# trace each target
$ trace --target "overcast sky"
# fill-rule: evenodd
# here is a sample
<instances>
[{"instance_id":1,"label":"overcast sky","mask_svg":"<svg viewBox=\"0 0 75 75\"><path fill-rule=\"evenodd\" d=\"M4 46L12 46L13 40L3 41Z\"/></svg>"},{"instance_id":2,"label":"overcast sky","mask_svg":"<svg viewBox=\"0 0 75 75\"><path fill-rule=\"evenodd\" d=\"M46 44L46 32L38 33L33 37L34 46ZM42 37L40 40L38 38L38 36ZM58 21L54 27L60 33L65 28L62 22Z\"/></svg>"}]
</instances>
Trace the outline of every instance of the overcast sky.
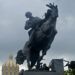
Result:
<instances>
[{"instance_id":1,"label":"overcast sky","mask_svg":"<svg viewBox=\"0 0 75 75\"><path fill-rule=\"evenodd\" d=\"M47 55L46 55L45 59L49 61L53 58L63 58L69 60L74 60L75 54L75 25L74 27L75 23L75 0L0 0L0 63L1 63L5 61L6 61L6 60L10 54L13 54L15 57L18 50L23 48L24 45L28 39L28 36L27 31L24 30L24 27L26 19L24 15L25 15L25 12L30 11L32 12L34 16L37 16L42 18L44 17L44 13L47 11L47 7L45 5L50 2L53 3L53 2L58 5L59 13L59 17L57 23L57 28L58 34L56 36L54 41L53 41L51 49L49 50Z\"/></svg>"}]
</instances>

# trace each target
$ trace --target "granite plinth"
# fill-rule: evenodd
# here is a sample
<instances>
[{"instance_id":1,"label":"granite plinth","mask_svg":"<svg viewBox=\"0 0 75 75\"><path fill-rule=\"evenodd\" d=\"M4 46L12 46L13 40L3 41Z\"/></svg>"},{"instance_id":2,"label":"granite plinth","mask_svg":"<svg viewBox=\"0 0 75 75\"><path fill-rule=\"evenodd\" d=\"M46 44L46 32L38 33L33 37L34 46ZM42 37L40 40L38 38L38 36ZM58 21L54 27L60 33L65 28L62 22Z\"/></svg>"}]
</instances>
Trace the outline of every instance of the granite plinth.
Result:
<instances>
[{"instance_id":1,"label":"granite plinth","mask_svg":"<svg viewBox=\"0 0 75 75\"><path fill-rule=\"evenodd\" d=\"M27 71L29 72L24 72L24 75L63 75L65 74L54 72L33 72L29 71L31 72Z\"/></svg>"}]
</instances>

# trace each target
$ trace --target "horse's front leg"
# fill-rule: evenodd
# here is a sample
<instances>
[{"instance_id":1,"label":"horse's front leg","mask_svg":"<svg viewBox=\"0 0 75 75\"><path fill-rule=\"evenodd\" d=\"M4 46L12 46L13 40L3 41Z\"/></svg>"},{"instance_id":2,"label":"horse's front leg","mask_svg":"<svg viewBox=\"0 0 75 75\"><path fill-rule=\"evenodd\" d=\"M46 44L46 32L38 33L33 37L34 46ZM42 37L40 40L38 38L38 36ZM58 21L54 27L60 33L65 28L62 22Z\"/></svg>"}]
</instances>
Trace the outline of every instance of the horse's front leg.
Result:
<instances>
[{"instance_id":1,"label":"horse's front leg","mask_svg":"<svg viewBox=\"0 0 75 75\"><path fill-rule=\"evenodd\" d=\"M30 49L28 49L26 57L27 61L28 70L32 69L31 68L30 56Z\"/></svg>"},{"instance_id":2,"label":"horse's front leg","mask_svg":"<svg viewBox=\"0 0 75 75\"><path fill-rule=\"evenodd\" d=\"M28 56L27 61L28 70L31 70L31 63L29 58Z\"/></svg>"},{"instance_id":3,"label":"horse's front leg","mask_svg":"<svg viewBox=\"0 0 75 75\"><path fill-rule=\"evenodd\" d=\"M43 49L45 50L42 50L42 56L46 55L47 51L47 49Z\"/></svg>"}]
</instances>

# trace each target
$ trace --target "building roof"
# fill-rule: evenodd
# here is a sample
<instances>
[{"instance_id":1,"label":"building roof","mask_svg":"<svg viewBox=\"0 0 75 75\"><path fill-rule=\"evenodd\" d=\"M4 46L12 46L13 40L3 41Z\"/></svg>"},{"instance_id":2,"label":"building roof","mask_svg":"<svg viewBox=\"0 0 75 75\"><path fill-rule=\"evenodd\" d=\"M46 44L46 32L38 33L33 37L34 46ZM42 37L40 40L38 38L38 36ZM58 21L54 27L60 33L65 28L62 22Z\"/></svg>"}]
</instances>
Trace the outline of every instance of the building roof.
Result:
<instances>
[{"instance_id":1,"label":"building roof","mask_svg":"<svg viewBox=\"0 0 75 75\"><path fill-rule=\"evenodd\" d=\"M8 60L2 65L2 68L9 67L7 68L13 67L19 69L19 65L17 64L16 64L15 60L14 60L12 55L10 55Z\"/></svg>"}]
</instances>

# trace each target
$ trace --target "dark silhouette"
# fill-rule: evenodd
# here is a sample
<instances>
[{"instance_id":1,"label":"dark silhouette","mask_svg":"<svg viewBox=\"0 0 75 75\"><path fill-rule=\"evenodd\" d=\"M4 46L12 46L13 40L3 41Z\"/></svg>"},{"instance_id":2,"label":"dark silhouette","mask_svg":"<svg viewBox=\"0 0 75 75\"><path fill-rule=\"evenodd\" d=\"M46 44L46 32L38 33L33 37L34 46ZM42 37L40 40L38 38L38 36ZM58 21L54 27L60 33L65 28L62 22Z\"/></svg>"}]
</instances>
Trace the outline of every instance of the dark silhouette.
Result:
<instances>
[{"instance_id":1,"label":"dark silhouette","mask_svg":"<svg viewBox=\"0 0 75 75\"><path fill-rule=\"evenodd\" d=\"M56 25L56 23L58 15L58 10L57 5L52 4L50 3L49 5L45 5L49 8L47 11L47 13L45 13L45 18L43 19L41 19L37 17L33 17L31 12L27 12L25 16L30 19L26 21L25 29L27 30L30 29L29 32L29 39L25 44L24 48L20 51L18 52L16 58L16 62L19 64L23 64L24 60L27 60L28 68L31 69L32 69L32 68L35 64L36 62L37 64L37 69L41 68L40 67L40 63L44 56L44 54L45 56L48 50L51 46L52 43L54 39L56 34L57 34ZM42 51L42 55L40 57L40 51ZM21 53L21 57L20 55Z\"/></svg>"},{"instance_id":2,"label":"dark silhouette","mask_svg":"<svg viewBox=\"0 0 75 75\"><path fill-rule=\"evenodd\" d=\"M19 75L24 75L24 70L22 69L19 73Z\"/></svg>"},{"instance_id":3,"label":"dark silhouette","mask_svg":"<svg viewBox=\"0 0 75 75\"><path fill-rule=\"evenodd\" d=\"M75 61L71 61L69 64L69 62L65 65L69 67L67 68L74 69L75 69Z\"/></svg>"}]
</instances>

